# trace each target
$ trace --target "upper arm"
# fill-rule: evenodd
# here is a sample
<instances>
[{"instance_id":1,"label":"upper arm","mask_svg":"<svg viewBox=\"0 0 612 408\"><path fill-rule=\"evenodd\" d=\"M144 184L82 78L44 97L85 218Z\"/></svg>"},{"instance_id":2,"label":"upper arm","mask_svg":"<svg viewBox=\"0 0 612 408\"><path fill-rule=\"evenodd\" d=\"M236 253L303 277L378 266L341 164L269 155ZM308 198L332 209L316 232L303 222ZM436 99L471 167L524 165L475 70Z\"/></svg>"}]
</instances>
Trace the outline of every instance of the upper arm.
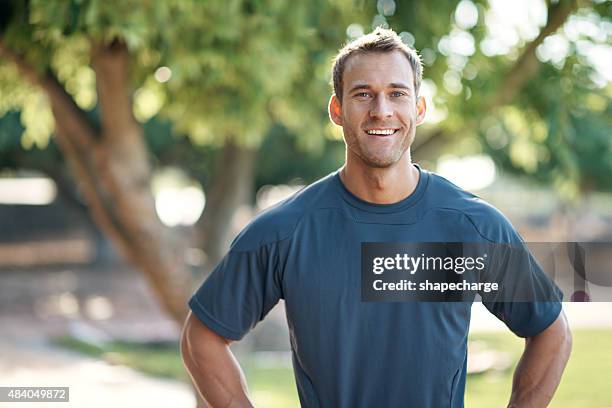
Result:
<instances>
[{"instance_id":1,"label":"upper arm","mask_svg":"<svg viewBox=\"0 0 612 408\"><path fill-rule=\"evenodd\" d=\"M261 320L262 320L282 296L282 287L280 273L282 263L279 254L279 245L275 243L258 246L252 250L230 250L191 298L189 304L192 314L215 333L227 339L239 340Z\"/></svg>"},{"instance_id":2,"label":"upper arm","mask_svg":"<svg viewBox=\"0 0 612 408\"><path fill-rule=\"evenodd\" d=\"M199 349L204 349L220 345L225 346L231 344L232 341L221 336L216 333L199 320L196 315L189 311L182 331L181 340L181 351L183 355L183 358L191 357L193 354L197 354Z\"/></svg>"},{"instance_id":3,"label":"upper arm","mask_svg":"<svg viewBox=\"0 0 612 408\"><path fill-rule=\"evenodd\" d=\"M562 314L562 305L563 293L554 282L542 269L525 244L518 242L511 244L489 244L490 262L480 279L499 283L500 290L489 293L481 293L482 300L485 307L499 319L513 332L518 336L524 338L533 337L549 328L553 323L557 322ZM567 322L563 321L556 323L562 325Z\"/></svg>"},{"instance_id":4,"label":"upper arm","mask_svg":"<svg viewBox=\"0 0 612 408\"><path fill-rule=\"evenodd\" d=\"M561 340L571 345L572 339L571 333L567 319L563 311L561 311L558 316L556 320L549 326L536 335L526 338L526 341L529 342L534 339L545 341L549 341L552 343L556 343Z\"/></svg>"}]
</instances>

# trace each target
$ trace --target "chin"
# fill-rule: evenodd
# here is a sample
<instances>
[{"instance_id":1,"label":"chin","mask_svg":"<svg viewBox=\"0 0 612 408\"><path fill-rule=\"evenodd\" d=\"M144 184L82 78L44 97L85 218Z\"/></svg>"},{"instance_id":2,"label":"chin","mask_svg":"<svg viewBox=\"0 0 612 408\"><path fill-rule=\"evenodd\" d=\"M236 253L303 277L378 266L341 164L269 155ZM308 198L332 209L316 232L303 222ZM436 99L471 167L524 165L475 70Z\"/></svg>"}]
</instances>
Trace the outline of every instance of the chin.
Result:
<instances>
[{"instance_id":1,"label":"chin","mask_svg":"<svg viewBox=\"0 0 612 408\"><path fill-rule=\"evenodd\" d=\"M401 157L400 158L390 157L379 158L375 157L362 157L362 160L367 166L375 168L386 168L390 167L398 162Z\"/></svg>"},{"instance_id":2,"label":"chin","mask_svg":"<svg viewBox=\"0 0 612 408\"><path fill-rule=\"evenodd\" d=\"M359 159L365 166L373 168L379 168L381 169L390 167L396 164L401 160L408 148L404 149L400 152L398 148L384 149L380 151L364 149L365 146L347 144L348 151L352 154L352 156Z\"/></svg>"}]
</instances>

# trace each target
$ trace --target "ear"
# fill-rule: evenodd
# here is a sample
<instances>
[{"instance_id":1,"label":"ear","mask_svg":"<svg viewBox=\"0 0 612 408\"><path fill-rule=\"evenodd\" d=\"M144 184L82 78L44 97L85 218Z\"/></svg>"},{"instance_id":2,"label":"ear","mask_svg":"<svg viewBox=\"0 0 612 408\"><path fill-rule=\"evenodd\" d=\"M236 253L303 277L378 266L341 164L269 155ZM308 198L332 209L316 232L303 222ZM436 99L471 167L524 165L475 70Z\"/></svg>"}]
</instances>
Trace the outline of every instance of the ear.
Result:
<instances>
[{"instance_id":1,"label":"ear","mask_svg":"<svg viewBox=\"0 0 612 408\"><path fill-rule=\"evenodd\" d=\"M425 118L426 110L426 101L424 97L423 96L419 96L416 103L417 111L416 120L416 124L417 126L423 123Z\"/></svg>"},{"instance_id":2,"label":"ear","mask_svg":"<svg viewBox=\"0 0 612 408\"><path fill-rule=\"evenodd\" d=\"M343 126L342 109L340 102L338 98L335 94L332 94L328 106L328 111L330 119L332 122L339 126Z\"/></svg>"}]
</instances>

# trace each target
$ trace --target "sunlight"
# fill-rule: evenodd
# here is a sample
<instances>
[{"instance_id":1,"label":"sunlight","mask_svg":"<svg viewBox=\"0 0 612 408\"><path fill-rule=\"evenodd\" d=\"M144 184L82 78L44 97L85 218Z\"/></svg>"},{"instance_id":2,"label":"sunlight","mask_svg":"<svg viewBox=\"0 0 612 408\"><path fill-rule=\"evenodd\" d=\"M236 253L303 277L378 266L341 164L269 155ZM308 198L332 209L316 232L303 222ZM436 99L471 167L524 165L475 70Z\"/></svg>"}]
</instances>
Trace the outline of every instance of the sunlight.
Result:
<instances>
[{"instance_id":1,"label":"sunlight","mask_svg":"<svg viewBox=\"0 0 612 408\"><path fill-rule=\"evenodd\" d=\"M179 169L173 168L165 168L154 175L152 184L156 211L161 221L166 225L172 227L180 225L187 226L195 224L200 217L204 209L206 202L205 193L200 185L189 177Z\"/></svg>"},{"instance_id":2,"label":"sunlight","mask_svg":"<svg viewBox=\"0 0 612 408\"><path fill-rule=\"evenodd\" d=\"M57 195L57 189L55 184L52 179L41 177L33 177L29 178L4 178L0 179L0 204L42 205L47 205L54 201Z\"/></svg>"},{"instance_id":3,"label":"sunlight","mask_svg":"<svg viewBox=\"0 0 612 408\"><path fill-rule=\"evenodd\" d=\"M494 163L490 157L486 155L477 155L461 157L447 155L440 158L437 165L437 172L441 175L460 187L470 191L481 190L492 184L495 179L496 171Z\"/></svg>"}]
</instances>

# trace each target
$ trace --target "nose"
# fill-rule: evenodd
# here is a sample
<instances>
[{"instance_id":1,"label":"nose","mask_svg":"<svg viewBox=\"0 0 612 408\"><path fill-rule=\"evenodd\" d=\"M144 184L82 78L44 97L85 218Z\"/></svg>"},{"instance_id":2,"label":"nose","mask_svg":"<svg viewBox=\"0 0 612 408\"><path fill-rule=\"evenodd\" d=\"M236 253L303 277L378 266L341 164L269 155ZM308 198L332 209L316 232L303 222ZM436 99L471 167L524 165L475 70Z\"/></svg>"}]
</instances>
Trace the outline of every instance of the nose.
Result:
<instances>
[{"instance_id":1,"label":"nose","mask_svg":"<svg viewBox=\"0 0 612 408\"><path fill-rule=\"evenodd\" d=\"M389 118L393 115L393 111L392 104L388 100L384 94L376 96L372 103L372 107L370 110L370 115L372 118L381 119Z\"/></svg>"}]
</instances>

